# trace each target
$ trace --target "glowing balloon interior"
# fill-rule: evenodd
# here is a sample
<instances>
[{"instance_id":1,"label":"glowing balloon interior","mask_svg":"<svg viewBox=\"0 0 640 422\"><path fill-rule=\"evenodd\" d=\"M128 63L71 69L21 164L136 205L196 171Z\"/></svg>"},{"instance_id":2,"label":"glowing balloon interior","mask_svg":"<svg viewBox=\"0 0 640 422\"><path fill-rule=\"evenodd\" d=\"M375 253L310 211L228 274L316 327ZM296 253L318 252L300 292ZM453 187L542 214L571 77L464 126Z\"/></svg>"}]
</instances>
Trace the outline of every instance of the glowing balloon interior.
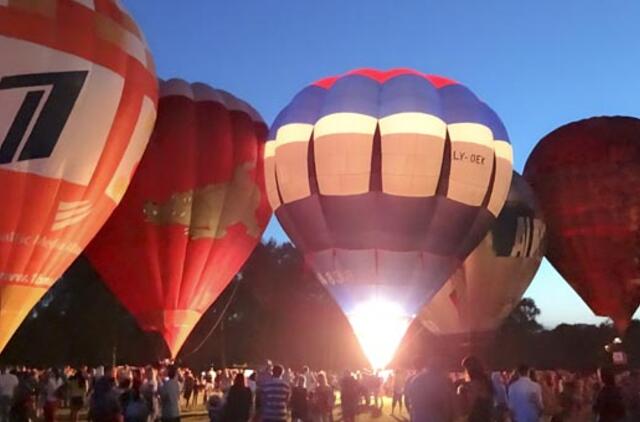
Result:
<instances>
[{"instance_id":1,"label":"glowing balloon interior","mask_svg":"<svg viewBox=\"0 0 640 422\"><path fill-rule=\"evenodd\" d=\"M280 113L273 124L265 150L265 180L270 203L280 223L292 241L304 254L308 264L351 320L363 303L391 303L402 309L402 319L411 318L437 291L483 237L503 206L509 188L512 171L512 152L506 131L496 113L464 86L451 80L406 69L386 71L363 69L321 80L303 89ZM359 338L369 340L368 329L359 323Z\"/></svg>"},{"instance_id":2,"label":"glowing balloon interior","mask_svg":"<svg viewBox=\"0 0 640 422\"><path fill-rule=\"evenodd\" d=\"M375 298L359 304L346 314L352 328L361 346L365 355L374 369L384 369L392 359L410 324L415 316L409 315L398 304L386 301L382 298Z\"/></svg>"},{"instance_id":3,"label":"glowing balloon interior","mask_svg":"<svg viewBox=\"0 0 640 422\"><path fill-rule=\"evenodd\" d=\"M81 252L120 201L146 146L155 120L157 96L157 84L153 62L142 33L129 14L115 1L48 0L44 1L0 1L0 145L0 191L3 195L0 210L0 352L31 309Z\"/></svg>"}]
</instances>

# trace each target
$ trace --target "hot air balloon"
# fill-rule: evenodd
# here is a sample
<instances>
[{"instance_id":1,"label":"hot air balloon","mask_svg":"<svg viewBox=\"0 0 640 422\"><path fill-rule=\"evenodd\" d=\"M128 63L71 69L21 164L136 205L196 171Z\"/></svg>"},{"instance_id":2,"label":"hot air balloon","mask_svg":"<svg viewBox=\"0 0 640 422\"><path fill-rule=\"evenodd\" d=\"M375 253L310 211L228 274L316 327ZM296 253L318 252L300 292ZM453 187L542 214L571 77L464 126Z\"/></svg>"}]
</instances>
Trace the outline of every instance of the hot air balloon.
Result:
<instances>
[{"instance_id":1,"label":"hot air balloon","mask_svg":"<svg viewBox=\"0 0 640 422\"><path fill-rule=\"evenodd\" d=\"M421 323L433 333L437 335L460 338L464 343L478 341L485 336L489 338L501 323L516 306L533 279L538 269L545 251L545 226L539 206L532 190L521 176L514 172L508 197L500 214L487 235L442 288L423 309L420 314Z\"/></svg>"},{"instance_id":2,"label":"hot air balloon","mask_svg":"<svg viewBox=\"0 0 640 422\"><path fill-rule=\"evenodd\" d=\"M547 258L596 315L610 317L620 332L624 332L640 302L640 198L637 193L640 186L640 120L628 117L598 117L571 123L553 131L540 141L527 160L524 175L539 198L548 227L548 247Z\"/></svg>"},{"instance_id":3,"label":"hot air balloon","mask_svg":"<svg viewBox=\"0 0 640 422\"><path fill-rule=\"evenodd\" d=\"M114 0L88 0L14 1L0 0L0 126L0 278L0 352L33 306L79 254L99 229L122 197L152 131L156 113L157 85L153 63L143 36L133 20Z\"/></svg>"},{"instance_id":4,"label":"hot air balloon","mask_svg":"<svg viewBox=\"0 0 640 422\"><path fill-rule=\"evenodd\" d=\"M496 113L464 86L451 80L406 69L386 71L364 69L318 81L299 92L274 121L265 150L265 165L267 193L278 220L295 245L301 249L309 266L342 308L372 365L380 368L389 361L412 319L482 239L502 207L509 189L512 171L512 152L505 129Z\"/></svg>"},{"instance_id":5,"label":"hot air balloon","mask_svg":"<svg viewBox=\"0 0 640 422\"><path fill-rule=\"evenodd\" d=\"M271 214L264 190L263 150L268 128L259 115L251 106L228 93L200 83L190 84L181 80L174 79L161 83L157 123L149 145L129 189L120 205L87 249L87 255L109 288L133 315L144 330L160 332L166 342L173 357L177 354L195 324L233 278L259 241Z\"/></svg>"}]
</instances>

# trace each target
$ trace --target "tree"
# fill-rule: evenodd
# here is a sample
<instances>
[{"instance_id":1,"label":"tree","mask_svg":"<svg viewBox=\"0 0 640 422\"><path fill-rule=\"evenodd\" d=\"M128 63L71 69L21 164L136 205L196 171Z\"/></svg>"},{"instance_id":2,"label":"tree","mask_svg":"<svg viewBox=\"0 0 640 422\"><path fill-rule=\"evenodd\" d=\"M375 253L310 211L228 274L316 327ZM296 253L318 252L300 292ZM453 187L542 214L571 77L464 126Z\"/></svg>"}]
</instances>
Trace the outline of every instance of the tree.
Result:
<instances>
[{"instance_id":1,"label":"tree","mask_svg":"<svg viewBox=\"0 0 640 422\"><path fill-rule=\"evenodd\" d=\"M536 320L541 315L541 311L537 306L534 300L530 298L523 298L516 307L509 315L503 325L503 328L517 330L529 333L536 333L542 330L543 326Z\"/></svg>"},{"instance_id":2,"label":"tree","mask_svg":"<svg viewBox=\"0 0 640 422\"><path fill-rule=\"evenodd\" d=\"M256 365L268 358L296 368L306 364L313 367L339 370L345 368L363 368L366 361L347 321L340 309L305 264L303 255L289 243L268 242L259 245L241 270L220 297L205 314L185 344L178 358L195 368L226 363ZM38 366L73 364L109 364L115 358L122 363L144 364L155 361L167 352L161 336L141 331L134 319L108 290L86 259L81 256L36 306L0 357L1 361ZM512 368L523 362L542 368L592 369L608 361L603 347L617 335L611 325L562 324L551 330L545 330L538 321L541 312L532 299L524 298L497 332L484 360L493 368ZM453 350L444 344L444 339L429 335L420 324L414 323L405 338L397 362L401 365L410 365L415 355L426 352L443 354L453 369L458 367L460 358L467 350ZM640 322L634 321L627 332L625 343L631 365L640 365Z\"/></svg>"}]
</instances>

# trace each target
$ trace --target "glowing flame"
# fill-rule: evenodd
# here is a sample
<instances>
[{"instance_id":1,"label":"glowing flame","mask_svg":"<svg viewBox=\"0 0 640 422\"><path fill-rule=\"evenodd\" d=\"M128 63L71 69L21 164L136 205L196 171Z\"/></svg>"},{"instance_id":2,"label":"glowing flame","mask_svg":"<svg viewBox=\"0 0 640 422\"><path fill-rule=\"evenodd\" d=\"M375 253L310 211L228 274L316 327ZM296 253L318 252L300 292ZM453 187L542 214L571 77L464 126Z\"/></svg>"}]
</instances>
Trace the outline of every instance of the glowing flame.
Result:
<instances>
[{"instance_id":1,"label":"glowing flame","mask_svg":"<svg viewBox=\"0 0 640 422\"><path fill-rule=\"evenodd\" d=\"M359 304L354 310L347 315L348 319L363 350L373 369L383 369L392 359L412 320L411 316L406 314L399 305L380 299L375 299Z\"/></svg>"}]
</instances>

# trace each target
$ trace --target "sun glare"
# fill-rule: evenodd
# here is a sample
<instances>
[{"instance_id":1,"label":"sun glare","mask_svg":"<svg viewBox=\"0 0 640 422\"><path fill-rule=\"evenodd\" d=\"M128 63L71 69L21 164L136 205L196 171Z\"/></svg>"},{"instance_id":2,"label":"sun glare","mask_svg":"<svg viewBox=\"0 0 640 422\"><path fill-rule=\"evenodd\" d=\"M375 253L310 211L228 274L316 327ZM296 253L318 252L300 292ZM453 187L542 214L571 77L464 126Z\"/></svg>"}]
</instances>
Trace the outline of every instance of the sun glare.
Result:
<instances>
[{"instance_id":1,"label":"sun glare","mask_svg":"<svg viewBox=\"0 0 640 422\"><path fill-rule=\"evenodd\" d=\"M412 317L406 314L399 305L380 299L375 299L360 304L351 312L347 315L348 319L363 350L373 369L384 369L393 357L411 321Z\"/></svg>"}]
</instances>

